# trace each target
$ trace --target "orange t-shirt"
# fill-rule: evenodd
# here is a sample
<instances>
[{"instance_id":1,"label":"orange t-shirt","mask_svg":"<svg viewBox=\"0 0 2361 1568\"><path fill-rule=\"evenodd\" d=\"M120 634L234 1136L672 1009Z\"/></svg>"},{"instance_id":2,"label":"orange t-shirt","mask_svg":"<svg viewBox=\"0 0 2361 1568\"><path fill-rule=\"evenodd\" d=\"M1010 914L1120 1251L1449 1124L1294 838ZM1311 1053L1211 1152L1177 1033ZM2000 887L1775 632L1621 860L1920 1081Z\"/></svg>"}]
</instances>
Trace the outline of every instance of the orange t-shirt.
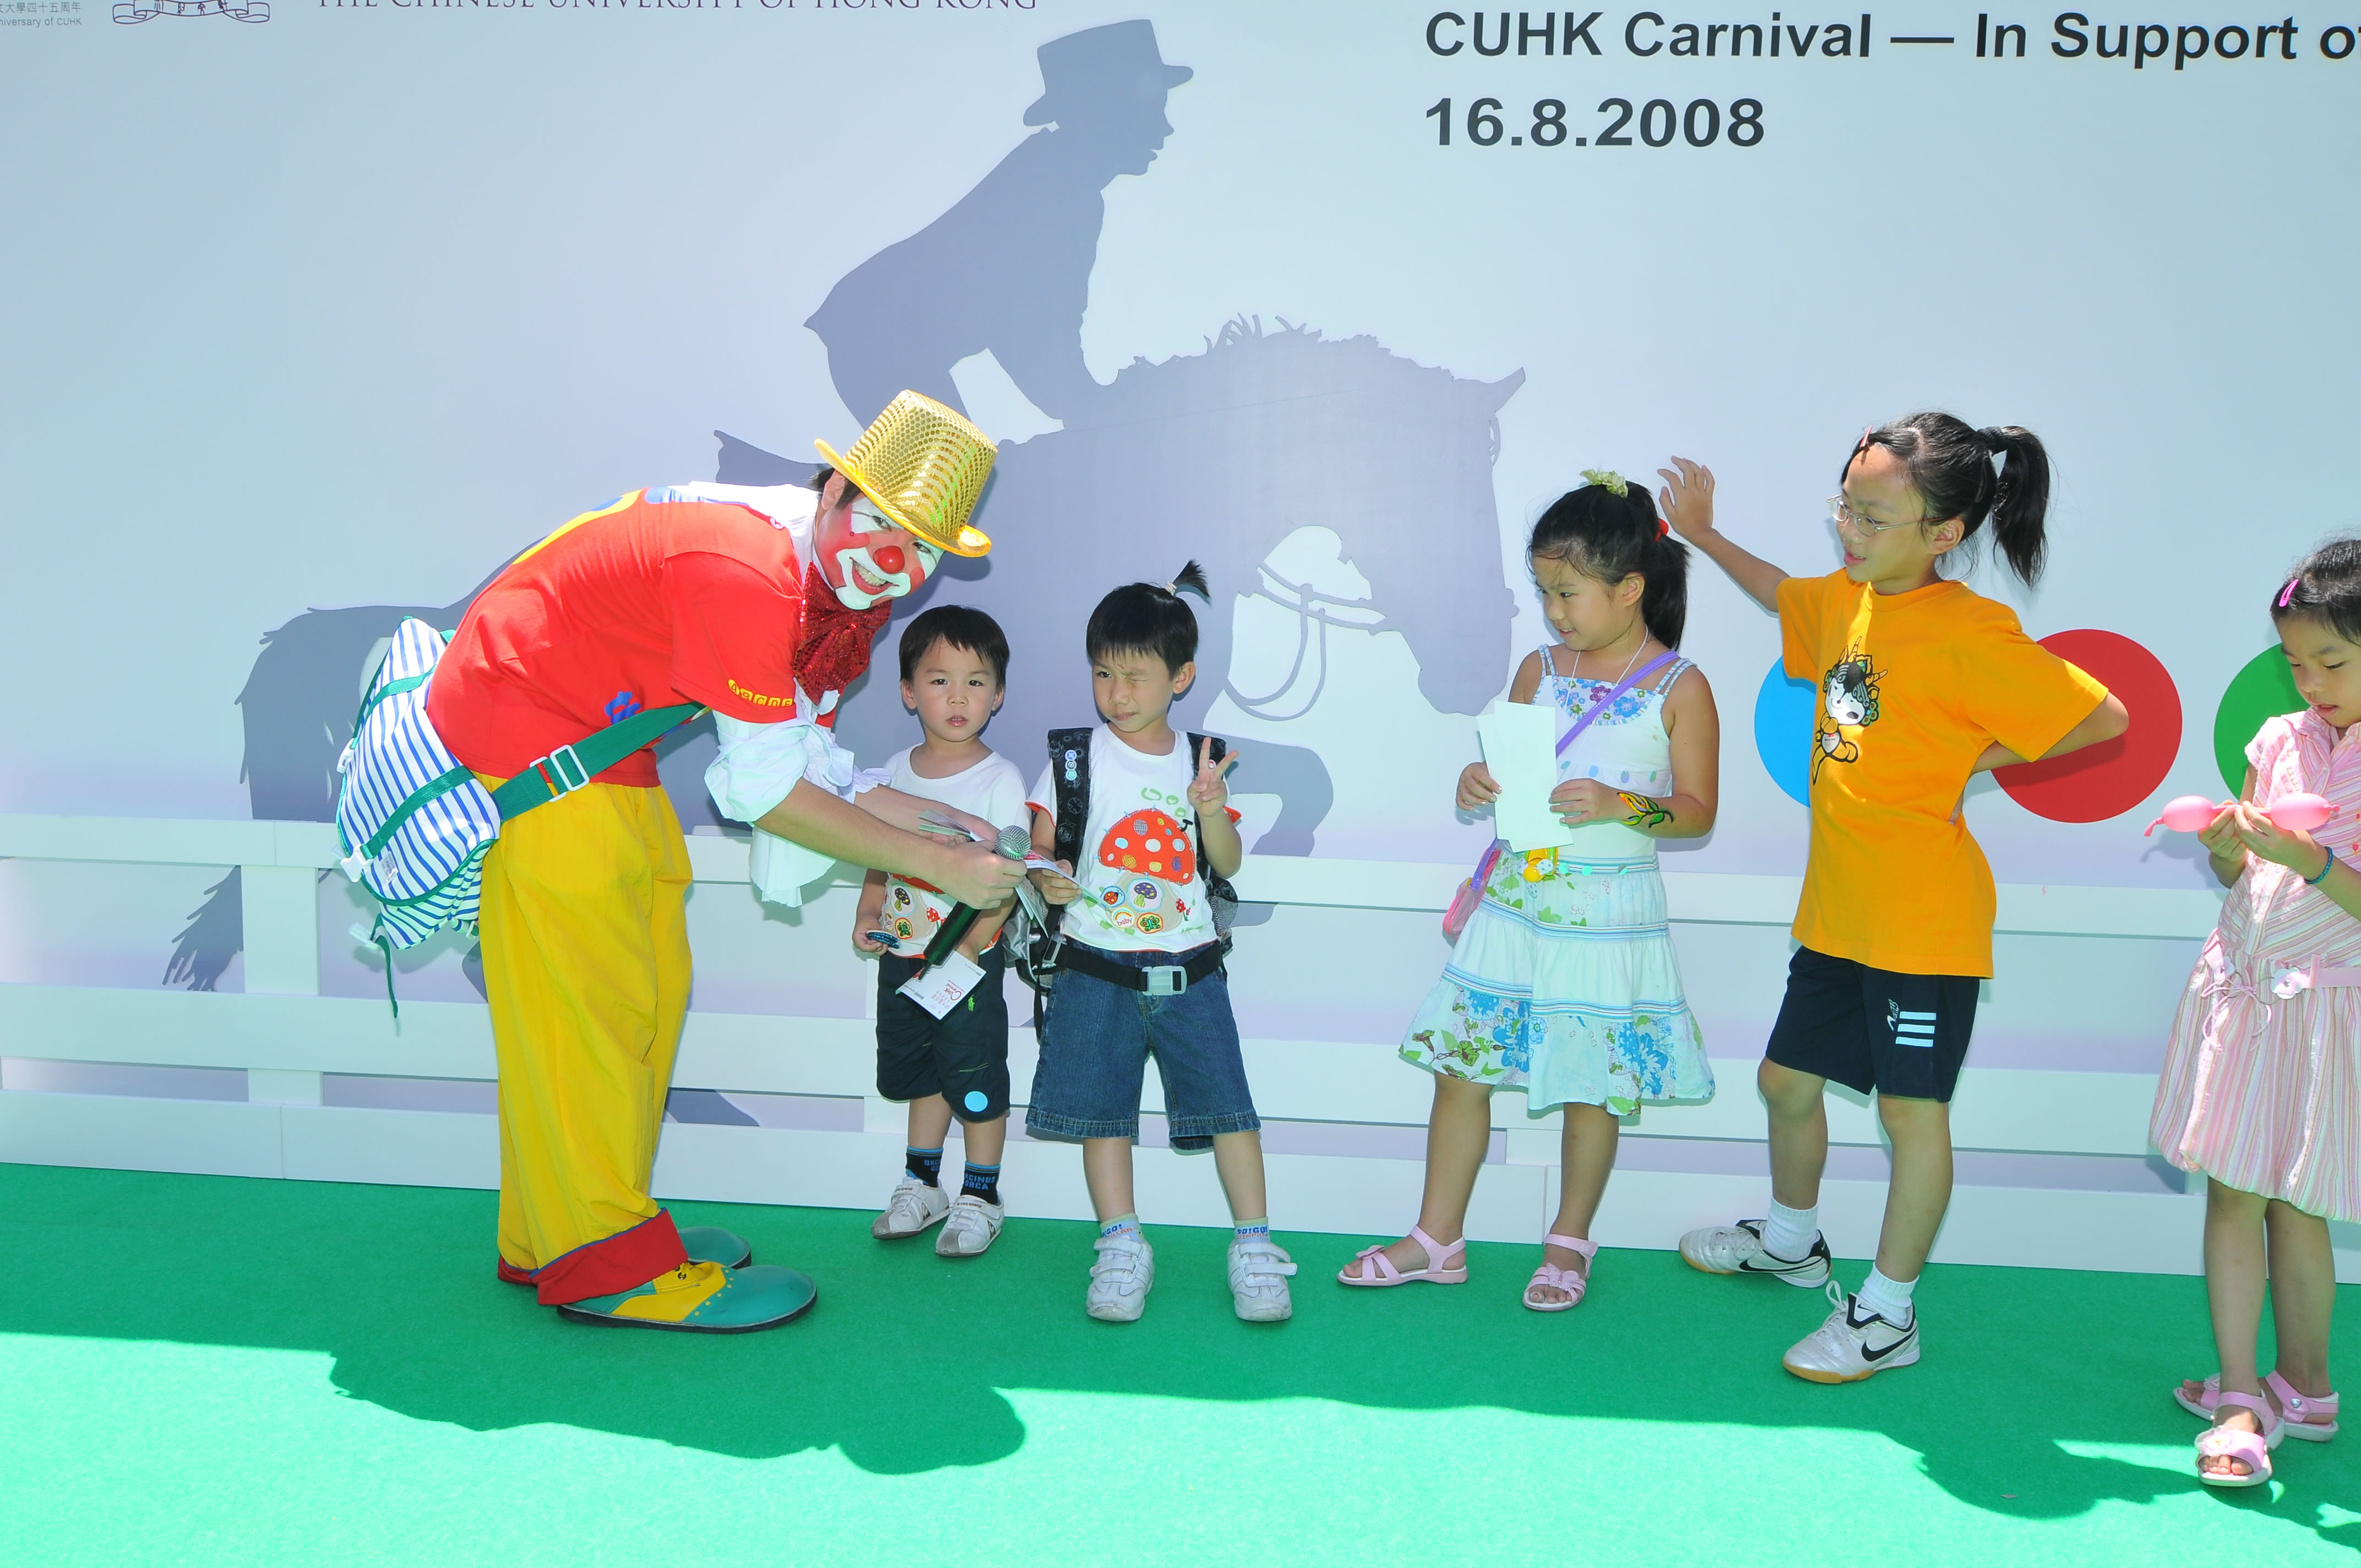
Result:
<instances>
[{"instance_id":1,"label":"orange t-shirt","mask_svg":"<svg viewBox=\"0 0 2361 1568\"><path fill-rule=\"evenodd\" d=\"M1817 682L1811 768L1809 857L1793 937L1816 951L1897 973L1991 976L1995 894L1989 864L1957 811L1977 758L1994 741L2027 760L2047 752L2106 697L2105 687L2026 637L2011 609L1951 581L1887 597L1837 572L1819 578L1788 577L1777 589L1786 674Z\"/></svg>"},{"instance_id":2,"label":"orange t-shirt","mask_svg":"<svg viewBox=\"0 0 2361 1568\"><path fill-rule=\"evenodd\" d=\"M790 532L743 506L703 500L651 502L636 491L606 509L577 519L516 560L476 598L435 670L428 696L428 716L451 753L478 772L507 778L560 745L573 743L635 711L691 701L749 722L775 722L796 712L796 657L802 620L804 567ZM653 788L660 782L653 746L598 775L601 783Z\"/></svg>"}]
</instances>

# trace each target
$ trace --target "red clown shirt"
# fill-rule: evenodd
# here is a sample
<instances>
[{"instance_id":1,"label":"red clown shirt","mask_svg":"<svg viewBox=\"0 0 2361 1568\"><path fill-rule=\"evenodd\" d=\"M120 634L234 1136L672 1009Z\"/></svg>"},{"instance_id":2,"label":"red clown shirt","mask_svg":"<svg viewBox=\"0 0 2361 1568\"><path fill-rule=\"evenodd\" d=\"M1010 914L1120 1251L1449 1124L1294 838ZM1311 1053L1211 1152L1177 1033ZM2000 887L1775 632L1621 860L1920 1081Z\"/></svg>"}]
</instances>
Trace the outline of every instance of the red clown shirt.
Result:
<instances>
[{"instance_id":1,"label":"red clown shirt","mask_svg":"<svg viewBox=\"0 0 2361 1568\"><path fill-rule=\"evenodd\" d=\"M818 498L808 491L777 490L779 516L675 488L637 491L568 522L519 557L476 598L434 673L427 714L452 753L474 770L499 777L513 776L533 760L643 709L692 701L748 723L774 723L796 717L799 676L807 693L839 690L865 666L872 637L891 609L845 610L808 565L797 539ZM650 788L660 782L653 746L598 774L598 782Z\"/></svg>"}]
</instances>

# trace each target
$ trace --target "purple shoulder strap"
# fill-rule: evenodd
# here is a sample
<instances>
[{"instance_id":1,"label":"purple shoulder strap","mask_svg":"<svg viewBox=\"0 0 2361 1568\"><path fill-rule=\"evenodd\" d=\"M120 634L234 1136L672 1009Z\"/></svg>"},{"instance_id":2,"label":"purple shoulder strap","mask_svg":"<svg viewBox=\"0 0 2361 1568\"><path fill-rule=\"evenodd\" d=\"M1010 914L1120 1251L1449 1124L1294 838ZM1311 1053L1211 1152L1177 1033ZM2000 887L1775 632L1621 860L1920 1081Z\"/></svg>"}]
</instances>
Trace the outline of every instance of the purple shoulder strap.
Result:
<instances>
[{"instance_id":1,"label":"purple shoulder strap","mask_svg":"<svg viewBox=\"0 0 2361 1568\"><path fill-rule=\"evenodd\" d=\"M1562 754L1571 742L1602 712L1617 698L1634 686L1643 684L1656 673L1680 657L1676 650L1669 650L1642 668L1627 675L1574 722L1556 743L1556 752Z\"/></svg>"}]
</instances>

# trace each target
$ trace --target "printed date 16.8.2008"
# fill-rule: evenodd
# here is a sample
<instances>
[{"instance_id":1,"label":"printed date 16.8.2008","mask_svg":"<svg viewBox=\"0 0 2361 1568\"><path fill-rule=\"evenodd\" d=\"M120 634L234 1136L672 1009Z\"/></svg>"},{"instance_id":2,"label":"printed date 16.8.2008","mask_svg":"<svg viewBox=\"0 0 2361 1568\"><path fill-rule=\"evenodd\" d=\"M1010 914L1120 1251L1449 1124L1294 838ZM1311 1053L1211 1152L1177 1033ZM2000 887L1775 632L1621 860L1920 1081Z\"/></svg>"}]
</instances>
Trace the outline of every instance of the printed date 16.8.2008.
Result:
<instances>
[{"instance_id":1,"label":"printed date 16.8.2008","mask_svg":"<svg viewBox=\"0 0 2361 1568\"><path fill-rule=\"evenodd\" d=\"M1763 104L1752 97L1735 100L1725 109L1714 100L1697 98L1682 109L1668 100L1653 99L1636 108L1630 99L1610 96L1597 106L1603 122L1592 135L1571 135L1564 101L1543 99L1532 104L1531 125L1514 135L1502 118L1503 103L1487 96L1468 104L1463 119L1465 141L1485 148L1501 144L1554 148L1565 145L1609 148L1635 146L1633 129L1641 145L1664 148L1678 139L1692 147L1706 148L1721 139L1737 148L1759 147L1764 137ZM1439 146L1453 145L1455 120L1453 99L1444 97L1430 107L1424 116L1437 122Z\"/></svg>"}]
</instances>

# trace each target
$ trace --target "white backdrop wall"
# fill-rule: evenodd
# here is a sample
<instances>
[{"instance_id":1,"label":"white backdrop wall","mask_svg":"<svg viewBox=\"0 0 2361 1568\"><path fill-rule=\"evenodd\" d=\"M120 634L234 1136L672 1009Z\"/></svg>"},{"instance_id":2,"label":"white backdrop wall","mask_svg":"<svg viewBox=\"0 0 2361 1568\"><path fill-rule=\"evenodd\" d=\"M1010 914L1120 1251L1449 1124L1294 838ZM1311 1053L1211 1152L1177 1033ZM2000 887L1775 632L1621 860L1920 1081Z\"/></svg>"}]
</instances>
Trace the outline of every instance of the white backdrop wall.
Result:
<instances>
[{"instance_id":1,"label":"white backdrop wall","mask_svg":"<svg viewBox=\"0 0 2361 1568\"><path fill-rule=\"evenodd\" d=\"M2230 676L2270 642L2264 603L2302 549L2358 521L2335 461L2356 409L2352 273L2359 15L2301 13L2263 56L2230 9L2173 25L2180 60L2070 58L2075 14L2022 16L2026 49L1977 52L1979 13L1928 5L1870 15L1783 16L1779 54L1675 55L1689 12L1609 10L1563 49L1572 15L1399 5L874 4L399 5L390 1L114 19L94 3L0 31L5 200L0 511L8 542L0 812L314 819L351 695L391 613L454 608L517 547L623 489L796 461L867 419L809 320L843 280L869 279L839 357L891 345L941 372L1005 450L983 521L1004 543L988 572L936 586L1025 622L1000 748L1027 758L1045 722L1086 718L1081 620L1106 586L1218 562L1209 638L1227 675L1189 716L1240 740L1260 852L1354 861L1471 861L1485 833L1447 804L1480 707L1543 632L1520 552L1529 521L1587 466L1645 475L1675 451L1715 466L1728 531L1795 572L1833 565L1821 502L1862 424L1928 405L2038 431L2059 466L2050 570L2037 593L1980 570L2036 635L2097 628L2134 640L2169 673L2183 715L2169 772L2105 820L2054 822L1980 784L1967 811L2002 883L2168 890L2203 885L2190 847L2138 835L2161 798L2220 789L2211 731ZM0 863L0 979L58 985L241 987L236 907L217 869ZM2193 939L2005 938L1973 1061L1992 1067L2152 1073ZM1292 906L1245 937L1238 970L1249 1035L1387 1044L1441 961L1431 916ZM1171 134L1138 172L1041 177L1012 203L987 180L1031 136L1124 151L1102 121L1028 130L1045 43L1145 14L1165 60L1194 71L1164 105ZM1783 876L1801 871L1806 824L1752 741L1776 626L1702 565L1685 645L1716 682L1726 729L1721 824L1667 868ZM867 977L842 947L849 897L785 918L726 883L698 890L699 1009L857 1018ZM1759 1050L1784 951L1760 929L1686 925L1682 949L1717 1058ZM382 986L337 884L322 896L321 989L362 997ZM1713 137L1607 147L1616 98L1717 121ZM405 995L469 1002L461 943L406 959ZM876 684L850 705L869 749L916 734ZM930 227L983 185L983 243ZM694 821L696 739L666 768ZM1088 288L1079 314L1041 304L1077 267ZM1484 97L1500 100L1501 141L1472 143ZM1315 591L1329 624L1300 619L1288 584ZM1104 185L1099 233L1066 213ZM1087 389L1040 367L1079 355ZM2106 1180L2166 1183L2134 1158Z\"/></svg>"}]
</instances>

